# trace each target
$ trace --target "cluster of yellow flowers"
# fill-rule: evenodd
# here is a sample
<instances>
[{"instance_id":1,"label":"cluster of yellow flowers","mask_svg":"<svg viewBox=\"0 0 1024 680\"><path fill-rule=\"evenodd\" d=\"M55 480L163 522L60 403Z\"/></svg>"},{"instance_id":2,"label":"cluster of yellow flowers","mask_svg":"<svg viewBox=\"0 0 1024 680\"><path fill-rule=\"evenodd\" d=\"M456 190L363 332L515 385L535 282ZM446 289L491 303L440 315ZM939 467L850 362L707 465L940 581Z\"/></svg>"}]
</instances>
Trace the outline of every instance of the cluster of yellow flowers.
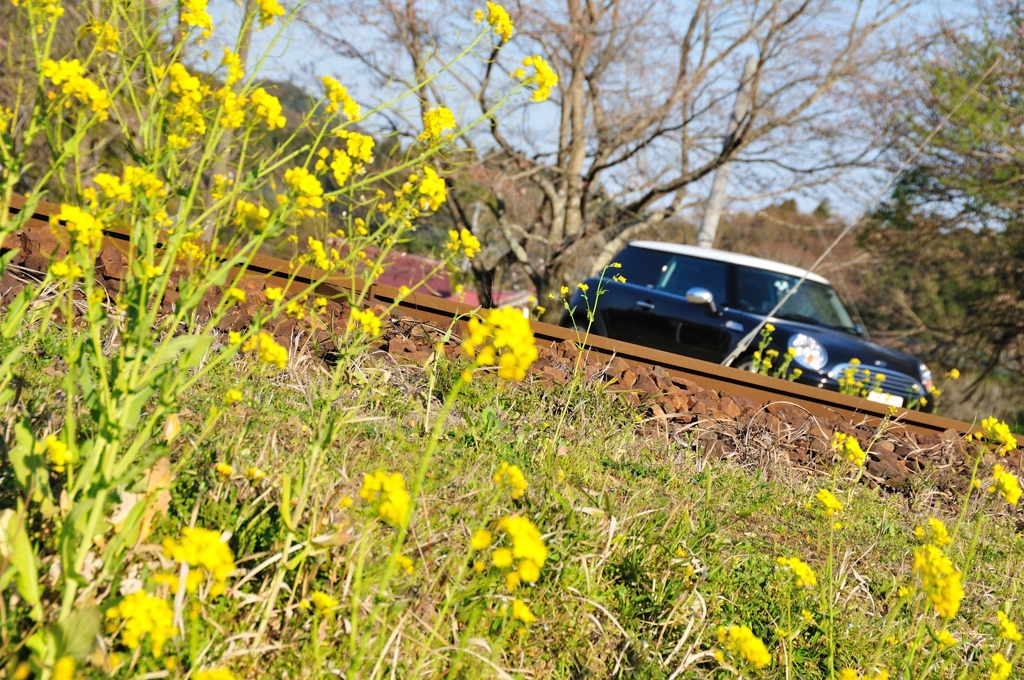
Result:
<instances>
[{"instance_id":1,"label":"cluster of yellow flowers","mask_svg":"<svg viewBox=\"0 0 1024 680\"><path fill-rule=\"evenodd\" d=\"M209 38L212 33L213 27L212 18L207 9L207 0L181 0L180 8L181 6L180 19L181 23L191 27L200 28L202 31L201 36L204 40Z\"/></svg>"},{"instance_id":2,"label":"cluster of yellow flowers","mask_svg":"<svg viewBox=\"0 0 1024 680\"><path fill-rule=\"evenodd\" d=\"M256 232L262 231L265 227L270 216L270 210L262 205L258 205L250 202L244 199L239 199L236 204L234 222L238 227L250 229Z\"/></svg>"},{"instance_id":3,"label":"cluster of yellow flowers","mask_svg":"<svg viewBox=\"0 0 1024 680\"><path fill-rule=\"evenodd\" d=\"M63 222L66 229L76 241L90 248L98 247L102 240L102 223L86 211L76 206L62 204L60 213L54 219L59 222Z\"/></svg>"},{"instance_id":4,"label":"cluster of yellow flowers","mask_svg":"<svg viewBox=\"0 0 1024 680\"><path fill-rule=\"evenodd\" d=\"M404 479L400 473L388 473L379 469L372 474L364 474L363 483L358 495L366 501L375 505L378 516L393 526L398 527L404 525L408 517L410 506L410 497L405 485Z\"/></svg>"},{"instance_id":5,"label":"cluster of yellow flowers","mask_svg":"<svg viewBox=\"0 0 1024 680\"><path fill-rule=\"evenodd\" d=\"M994 417L990 417L982 420L980 438L995 447L995 452L1001 456L1006 455L1008 452L1017 448L1017 440L1006 423L998 420Z\"/></svg>"},{"instance_id":6,"label":"cluster of yellow flowers","mask_svg":"<svg viewBox=\"0 0 1024 680\"><path fill-rule=\"evenodd\" d=\"M71 280L81 278L83 274L81 267L69 256L61 260L56 260L49 266L49 271L55 278L63 280Z\"/></svg>"},{"instance_id":7,"label":"cluster of yellow flowers","mask_svg":"<svg viewBox=\"0 0 1024 680\"><path fill-rule=\"evenodd\" d=\"M287 170L284 175L284 180L292 189L296 197L296 204L305 215L311 217L315 214L313 210L323 208L323 189L318 179L303 167L295 167Z\"/></svg>"},{"instance_id":8,"label":"cluster of yellow flowers","mask_svg":"<svg viewBox=\"0 0 1024 680\"><path fill-rule=\"evenodd\" d=\"M843 507L842 503L838 500L832 492L826 489L820 489L816 495L816 498L823 508L826 515L830 517L841 511Z\"/></svg>"},{"instance_id":9,"label":"cluster of yellow flowers","mask_svg":"<svg viewBox=\"0 0 1024 680\"><path fill-rule=\"evenodd\" d=\"M361 113L360 105L348 94L347 88L330 76L323 76L321 79L325 87L326 93L329 103L326 109L327 114L338 112L339 106L344 115L351 121L359 120Z\"/></svg>"},{"instance_id":10,"label":"cluster of yellow flowers","mask_svg":"<svg viewBox=\"0 0 1024 680\"><path fill-rule=\"evenodd\" d=\"M526 80L536 85L533 95L534 102L544 102L549 98L551 90L558 84L558 77L547 61L538 55L526 57L523 62L524 67L534 67L535 75L527 79L526 71L521 67L512 74L521 80Z\"/></svg>"},{"instance_id":11,"label":"cluster of yellow flowers","mask_svg":"<svg viewBox=\"0 0 1024 680\"><path fill-rule=\"evenodd\" d=\"M1020 642L1023 638L1016 625L1002 610L997 610L998 637L1013 642Z\"/></svg>"},{"instance_id":12,"label":"cluster of yellow flowers","mask_svg":"<svg viewBox=\"0 0 1024 680\"><path fill-rule=\"evenodd\" d=\"M112 629L116 629L119 621L121 625L121 640L128 649L138 649L144 636L148 634L153 655L158 658L162 656L164 644L176 634L173 624L173 611L166 601L140 590L127 596L118 604L107 610L106 617Z\"/></svg>"},{"instance_id":13,"label":"cluster of yellow flowers","mask_svg":"<svg viewBox=\"0 0 1024 680\"><path fill-rule=\"evenodd\" d=\"M993 483L988 489L988 493L997 493L1002 497L1004 501L1011 505L1017 505L1022 493L1017 477L1008 471L999 464L995 464L993 471Z\"/></svg>"},{"instance_id":14,"label":"cluster of yellow flowers","mask_svg":"<svg viewBox=\"0 0 1024 680\"><path fill-rule=\"evenodd\" d=\"M362 332L371 338L376 337L380 334L381 328L381 320L371 310L361 310L353 308L350 313L349 321L346 326L347 332L352 332L358 325Z\"/></svg>"},{"instance_id":15,"label":"cluster of yellow flowers","mask_svg":"<svg viewBox=\"0 0 1024 680\"><path fill-rule=\"evenodd\" d=\"M226 86L230 87L244 78L244 68L242 64L240 55L227 47L223 47L224 55L220 64L225 67L226 71L224 82Z\"/></svg>"},{"instance_id":16,"label":"cluster of yellow flowers","mask_svg":"<svg viewBox=\"0 0 1024 680\"><path fill-rule=\"evenodd\" d=\"M172 148L180 150L188 147L193 137L205 134L207 128L200 107L204 95L208 93L209 88L203 85L198 77L191 75L182 63L174 63L165 70L170 79L169 91L178 96L178 100L167 114L167 119L172 125L174 132L168 135L168 143ZM157 75L163 78L163 69L157 69Z\"/></svg>"},{"instance_id":17,"label":"cluster of yellow flowers","mask_svg":"<svg viewBox=\"0 0 1024 680\"><path fill-rule=\"evenodd\" d=\"M375 141L370 135L366 135L356 132L341 130L336 133L338 137L346 140L346 151L349 156L362 162L369 163L373 161L373 150L375 145ZM357 167L356 172L361 172L361 168Z\"/></svg>"},{"instance_id":18,"label":"cluster of yellow flowers","mask_svg":"<svg viewBox=\"0 0 1024 680\"><path fill-rule=\"evenodd\" d=\"M26 3L30 16L35 17L42 13L42 21L46 23L53 21L64 15L64 9L61 4L60 0L38 0L34 2L30 0ZM20 7L25 0L12 0L13 7ZM45 27L41 24L37 29L37 33L43 33Z\"/></svg>"},{"instance_id":19,"label":"cluster of yellow flowers","mask_svg":"<svg viewBox=\"0 0 1024 680\"><path fill-rule=\"evenodd\" d=\"M717 633L719 644L737 660L759 669L771 664L772 658L763 642L745 625L731 625L727 627L719 626Z\"/></svg>"},{"instance_id":20,"label":"cluster of yellow flowers","mask_svg":"<svg viewBox=\"0 0 1024 680\"><path fill-rule=\"evenodd\" d=\"M525 378L526 371L537 358L537 351L533 334L528 320L515 308L500 308L485 311L482 317L472 317L468 323L469 335L462 344L462 348L481 366L493 365L497 361L499 367L498 374L501 378L512 380L521 380Z\"/></svg>"},{"instance_id":21,"label":"cluster of yellow flowers","mask_svg":"<svg viewBox=\"0 0 1024 680\"><path fill-rule=\"evenodd\" d=\"M522 582L533 583L539 579L541 567L549 554L537 527L526 517L515 515L502 518L498 524L498 528L503 531L511 542L511 547L497 547L491 555L491 565L501 570L509 570L505 575L505 588L511 592L515 590ZM470 544L474 551L481 552L491 547L494 538L492 533L484 528L473 533ZM474 570L479 573L485 571L488 565L482 560L478 559L474 561Z\"/></svg>"},{"instance_id":22,"label":"cluster of yellow flowers","mask_svg":"<svg viewBox=\"0 0 1024 680\"><path fill-rule=\"evenodd\" d=\"M458 128L453 113L447 108L442 106L427 110L423 115L423 133L417 138L421 141L437 140L441 138L446 130Z\"/></svg>"},{"instance_id":23,"label":"cluster of yellow flowers","mask_svg":"<svg viewBox=\"0 0 1024 680\"><path fill-rule=\"evenodd\" d=\"M443 177L442 179L432 167L425 167L423 170L424 176L418 187L419 195L419 206L421 210L427 210L436 211L446 199L446 187Z\"/></svg>"},{"instance_id":24,"label":"cluster of yellow flowers","mask_svg":"<svg viewBox=\"0 0 1024 680\"><path fill-rule=\"evenodd\" d=\"M930 598L937 612L943 617L948 619L954 617L958 611L964 593L961 581L962 576L960 571L956 569L949 558L945 556L939 547L932 543L928 543L915 550L913 572L920 576L923 590Z\"/></svg>"},{"instance_id":25,"label":"cluster of yellow flowers","mask_svg":"<svg viewBox=\"0 0 1024 680\"><path fill-rule=\"evenodd\" d=\"M96 51L114 53L119 52L119 38L117 30L113 24L103 21L93 21L86 24L88 31L94 35L96 39Z\"/></svg>"},{"instance_id":26,"label":"cluster of yellow flowers","mask_svg":"<svg viewBox=\"0 0 1024 680\"><path fill-rule=\"evenodd\" d=\"M178 541L168 538L163 541L163 550L165 557L180 563L187 563L191 567L204 570L214 582L209 594L216 596L224 592L226 580L236 567L229 545L223 540L220 532L196 527L186 527L182 532L182 538ZM194 592L194 587L189 589Z\"/></svg>"},{"instance_id":27,"label":"cluster of yellow flowers","mask_svg":"<svg viewBox=\"0 0 1024 680\"><path fill-rule=\"evenodd\" d=\"M259 12L259 24L261 29L270 26L273 22L275 17L279 17L285 14L284 8L275 0L258 0Z\"/></svg>"},{"instance_id":28,"label":"cluster of yellow flowers","mask_svg":"<svg viewBox=\"0 0 1024 680\"><path fill-rule=\"evenodd\" d=\"M857 439L840 432L836 432L831 439L831 446L834 451L845 460L858 467L863 466L867 455L862 449Z\"/></svg>"},{"instance_id":29,"label":"cluster of yellow flowers","mask_svg":"<svg viewBox=\"0 0 1024 680\"><path fill-rule=\"evenodd\" d=\"M309 256L317 267L324 270L332 270L338 267L343 262L340 254L335 248L331 248L329 253L322 241L311 236L307 237L307 243L309 250Z\"/></svg>"},{"instance_id":30,"label":"cluster of yellow flowers","mask_svg":"<svg viewBox=\"0 0 1024 680\"><path fill-rule=\"evenodd\" d=\"M449 241L445 248L456 253L462 252L467 259L473 259L477 253L481 251L481 242L468 230L464 228L459 231L455 230L448 230Z\"/></svg>"},{"instance_id":31,"label":"cluster of yellow flowers","mask_svg":"<svg viewBox=\"0 0 1024 680\"><path fill-rule=\"evenodd\" d=\"M259 358L263 363L276 366L280 369L284 369L287 365L288 355L286 348L277 343L272 336L262 330L258 335L251 338L242 346L242 351L248 352L257 349Z\"/></svg>"},{"instance_id":32,"label":"cluster of yellow flowers","mask_svg":"<svg viewBox=\"0 0 1024 680\"><path fill-rule=\"evenodd\" d=\"M487 4L487 12L478 9L474 14L474 22L479 23L486 18L488 24L492 26L495 33L501 38L503 43L511 39L514 28L513 22L507 12L501 5L488 1Z\"/></svg>"},{"instance_id":33,"label":"cluster of yellow flowers","mask_svg":"<svg viewBox=\"0 0 1024 680\"><path fill-rule=\"evenodd\" d=\"M795 556L790 558L778 557L777 562L782 568L791 570L797 587L804 587L811 588L815 586L817 582L814 572L810 566L798 557Z\"/></svg>"},{"instance_id":34,"label":"cluster of yellow flowers","mask_svg":"<svg viewBox=\"0 0 1024 680\"><path fill-rule=\"evenodd\" d=\"M107 91L89 79L84 76L85 69L77 59L59 61L45 60L42 65L42 76L51 80L54 86L60 86L63 94L70 96L85 104L89 105L100 121L105 121L109 116L108 110L111 104ZM64 106L70 106L69 102Z\"/></svg>"},{"instance_id":35,"label":"cluster of yellow flowers","mask_svg":"<svg viewBox=\"0 0 1024 680\"><path fill-rule=\"evenodd\" d=\"M500 487L508 487L512 489L511 495L513 499L519 499L523 497L528 487L528 483L521 469L516 465L509 465L507 462L503 461L493 476L493 480L496 485Z\"/></svg>"},{"instance_id":36,"label":"cluster of yellow flowers","mask_svg":"<svg viewBox=\"0 0 1024 680\"><path fill-rule=\"evenodd\" d=\"M197 680L236 680L236 676L229 670L225 668L217 668L201 671L195 676Z\"/></svg>"},{"instance_id":37,"label":"cluster of yellow flowers","mask_svg":"<svg viewBox=\"0 0 1024 680\"><path fill-rule=\"evenodd\" d=\"M951 539L945 525L941 520L934 518L928 518L929 525L927 529L921 526L915 527L915 536L923 542L932 544L940 548L950 543Z\"/></svg>"},{"instance_id":38,"label":"cluster of yellow flowers","mask_svg":"<svg viewBox=\"0 0 1024 680\"><path fill-rule=\"evenodd\" d=\"M107 199L122 201L126 203L132 203L137 197L144 197L148 199L165 198L168 193L163 183L154 173L139 167L129 166L124 168L123 179L117 176L106 173L99 173L92 179L96 185Z\"/></svg>"},{"instance_id":39,"label":"cluster of yellow flowers","mask_svg":"<svg viewBox=\"0 0 1024 680\"><path fill-rule=\"evenodd\" d=\"M321 613L326 612L338 606L338 600L329 594L319 591L314 591L307 600L305 598L300 601L299 606L302 609L309 609L311 606Z\"/></svg>"},{"instance_id":40,"label":"cluster of yellow flowers","mask_svg":"<svg viewBox=\"0 0 1024 680\"><path fill-rule=\"evenodd\" d=\"M67 465L75 462L75 458L74 454L64 442L59 439L56 435L52 434L46 436L44 440L36 443L35 450L36 454L46 453L49 462L55 472L62 473Z\"/></svg>"},{"instance_id":41,"label":"cluster of yellow flowers","mask_svg":"<svg viewBox=\"0 0 1024 680\"><path fill-rule=\"evenodd\" d=\"M837 675L838 680L889 680L889 674L887 670L883 668L871 673L861 676L853 669L846 668L839 671Z\"/></svg>"},{"instance_id":42,"label":"cluster of yellow flowers","mask_svg":"<svg viewBox=\"0 0 1024 680\"><path fill-rule=\"evenodd\" d=\"M990 673L990 680L1008 680L1012 672L1012 663L1001 653L995 653L990 659L991 672Z\"/></svg>"},{"instance_id":43,"label":"cluster of yellow flowers","mask_svg":"<svg viewBox=\"0 0 1024 680\"><path fill-rule=\"evenodd\" d=\"M268 93L264 88L260 87L253 91L250 96L250 100L255 112L256 116L264 120L270 130L282 128L286 125L286 118L282 113L283 109L278 98Z\"/></svg>"}]
</instances>

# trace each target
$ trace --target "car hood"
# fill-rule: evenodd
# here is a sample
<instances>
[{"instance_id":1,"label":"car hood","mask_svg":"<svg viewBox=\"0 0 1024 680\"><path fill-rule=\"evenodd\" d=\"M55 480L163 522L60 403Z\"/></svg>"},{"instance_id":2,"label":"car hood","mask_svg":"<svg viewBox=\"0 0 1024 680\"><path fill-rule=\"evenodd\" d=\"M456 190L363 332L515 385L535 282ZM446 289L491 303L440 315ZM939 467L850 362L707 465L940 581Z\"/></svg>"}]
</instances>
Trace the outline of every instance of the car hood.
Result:
<instances>
[{"instance_id":1,"label":"car hood","mask_svg":"<svg viewBox=\"0 0 1024 680\"><path fill-rule=\"evenodd\" d=\"M855 358L861 361L865 368L878 367L898 372L918 380L920 379L919 360L908 354L879 345L854 335L820 326L782 319L776 319L771 321L777 330L778 344L784 346L792 334L801 333L812 336L824 346L828 354L828 362L823 372L827 373L834 365L847 363Z\"/></svg>"}]
</instances>

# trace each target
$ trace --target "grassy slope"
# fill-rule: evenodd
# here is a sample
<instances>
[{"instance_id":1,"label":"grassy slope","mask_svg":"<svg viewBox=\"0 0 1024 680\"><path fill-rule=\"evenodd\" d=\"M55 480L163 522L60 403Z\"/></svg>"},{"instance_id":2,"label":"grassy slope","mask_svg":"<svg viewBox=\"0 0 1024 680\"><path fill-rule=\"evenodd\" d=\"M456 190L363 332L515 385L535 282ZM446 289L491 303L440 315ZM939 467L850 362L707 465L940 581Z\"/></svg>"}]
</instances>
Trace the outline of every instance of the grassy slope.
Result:
<instances>
[{"instance_id":1,"label":"grassy slope","mask_svg":"<svg viewBox=\"0 0 1024 680\"><path fill-rule=\"evenodd\" d=\"M829 524L806 506L820 486L830 486L846 504L836 536L837 667L895 666L907 645L885 643L881 622L900 585L912 585L913 529L951 499L935 498L922 483L909 495L886 496L846 479L807 478L779 464L762 469L705 461L693 442L668 441L655 423L640 423L628 406L586 386L569 399L568 389L474 381L460 399L439 449L404 552L414 559L415 574L400 572L386 593L377 589L395 533L377 522L357 496L363 474L381 468L412 476L422 456L427 380L421 369L365 362L351 373L351 392L335 411L356 416L325 463L315 494L323 533L339 532L347 542L307 556L288 576L296 591L285 595L286 616L272 621L270 647L246 654L242 638L225 647L224 638L252 631L269 569L237 588L248 596L216 601L201 615L215 654L226 649L240 677L308 677L311 668L388 672L459 677L496 675L496 666L541 677L667 677L688 659L682 678L716 673L712 655L718 624L746 623L769 645L775 663L761 675L786 678L785 659L796 677L823 677L828 652L819 628L810 626L783 646L777 629L792 627L805 607L821 620L821 592L791 592L788 574L775 569L777 556L802 555L824 581ZM298 472L319 407L325 375L310 361L303 370L278 373L238 365L206 382L185 405L170 515L159 522L153 541L189 523L234 531L232 545L241 568L250 569L271 555L280 534L280 474ZM967 597L950 630L963 642L992 631L997 607L1017 600L1024 547L1009 516L986 517L980 525L979 550L964 580ZM511 513L528 514L539 526L551 551L538 584L516 590L539 618L528 630L507 615L510 597L498 570L472 571L471 533ZM45 375L46 351L26 374L25 405L45 418L48 404L59 403L59 367ZM232 386L241 386L246 400L230 407L218 426L196 450L187 445L203 418ZM524 500L515 501L490 480L502 460L522 467L531 486ZM316 645L311 617L297 603L316 589L342 600L339 612L317 623ZM265 469L267 480L220 479L212 467L219 461ZM430 408L435 416L454 368L442 365ZM966 643L943 654L966 658L975 651ZM954 562L964 565L967 540L953 547ZM143 576L159 566L142 552ZM346 495L355 498L354 506L340 510L336 503ZM555 433L564 408L565 427Z\"/></svg>"}]
</instances>

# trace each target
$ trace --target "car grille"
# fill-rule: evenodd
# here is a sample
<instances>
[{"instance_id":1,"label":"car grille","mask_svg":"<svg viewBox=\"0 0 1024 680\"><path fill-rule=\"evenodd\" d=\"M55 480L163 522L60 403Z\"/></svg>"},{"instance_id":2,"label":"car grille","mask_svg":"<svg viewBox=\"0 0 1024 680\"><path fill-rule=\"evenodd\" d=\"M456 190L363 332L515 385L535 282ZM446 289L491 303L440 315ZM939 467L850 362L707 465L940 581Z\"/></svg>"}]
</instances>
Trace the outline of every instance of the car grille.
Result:
<instances>
[{"instance_id":1,"label":"car grille","mask_svg":"<svg viewBox=\"0 0 1024 680\"><path fill-rule=\"evenodd\" d=\"M865 365L855 365L847 363L835 365L829 372L825 384L830 388L838 390L839 384L839 379L848 368L854 368L859 377L865 368L871 371L873 380L875 374L883 374L885 379L880 386L882 391L892 395L907 398L915 395L924 396L924 391L918 380L910 376L888 369Z\"/></svg>"}]
</instances>

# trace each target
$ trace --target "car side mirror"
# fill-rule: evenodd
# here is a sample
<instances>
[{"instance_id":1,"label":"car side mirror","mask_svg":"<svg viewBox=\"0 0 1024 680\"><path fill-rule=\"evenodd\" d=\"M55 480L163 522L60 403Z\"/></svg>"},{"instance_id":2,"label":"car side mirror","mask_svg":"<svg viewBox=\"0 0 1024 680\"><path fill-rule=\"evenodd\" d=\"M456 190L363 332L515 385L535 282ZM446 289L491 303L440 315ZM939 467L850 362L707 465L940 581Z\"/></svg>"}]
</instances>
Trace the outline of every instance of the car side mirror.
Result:
<instances>
[{"instance_id":1,"label":"car side mirror","mask_svg":"<svg viewBox=\"0 0 1024 680\"><path fill-rule=\"evenodd\" d=\"M717 314L718 310L712 293L706 289L698 287L693 287L686 292L686 298L688 302L692 304L706 306L711 314Z\"/></svg>"}]
</instances>

